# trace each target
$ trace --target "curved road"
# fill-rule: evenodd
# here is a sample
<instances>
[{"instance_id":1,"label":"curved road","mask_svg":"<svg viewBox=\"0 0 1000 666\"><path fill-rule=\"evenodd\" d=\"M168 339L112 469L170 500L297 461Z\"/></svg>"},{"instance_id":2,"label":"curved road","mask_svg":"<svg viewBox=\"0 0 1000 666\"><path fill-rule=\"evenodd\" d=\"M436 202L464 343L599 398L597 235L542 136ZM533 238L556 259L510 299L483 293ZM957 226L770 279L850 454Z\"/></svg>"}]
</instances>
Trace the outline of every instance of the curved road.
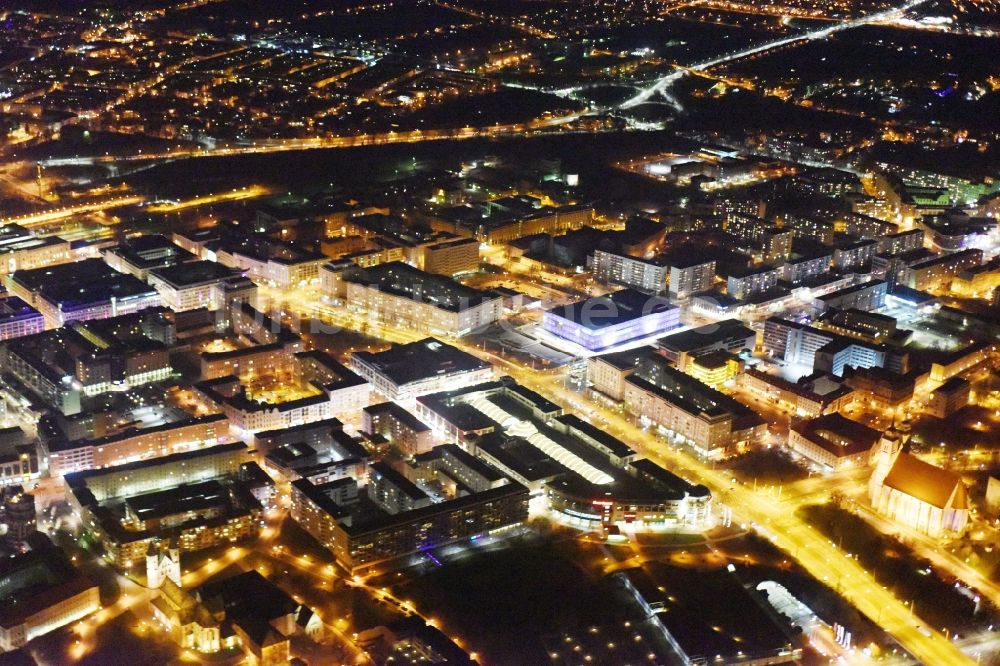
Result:
<instances>
[{"instance_id":1,"label":"curved road","mask_svg":"<svg viewBox=\"0 0 1000 666\"><path fill-rule=\"evenodd\" d=\"M715 66L761 53L776 48L802 41L811 41L824 38L834 33L873 23L883 22L894 18L907 11L927 2L929 0L910 0L898 7L844 22L809 31L793 36L780 39L708 60L665 75L629 99L621 103L618 108L630 108L647 102L657 94L665 94L669 87L687 74L689 70L702 71Z\"/></svg>"}]
</instances>

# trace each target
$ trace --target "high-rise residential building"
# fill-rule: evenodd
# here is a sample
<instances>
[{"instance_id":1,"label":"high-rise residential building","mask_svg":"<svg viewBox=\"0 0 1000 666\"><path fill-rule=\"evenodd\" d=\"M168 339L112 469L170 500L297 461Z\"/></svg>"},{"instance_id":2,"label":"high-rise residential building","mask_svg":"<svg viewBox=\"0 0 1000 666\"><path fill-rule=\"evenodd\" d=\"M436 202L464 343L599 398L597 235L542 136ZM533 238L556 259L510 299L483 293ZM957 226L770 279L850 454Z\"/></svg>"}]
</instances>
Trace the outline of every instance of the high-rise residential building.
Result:
<instances>
[{"instance_id":1,"label":"high-rise residential building","mask_svg":"<svg viewBox=\"0 0 1000 666\"><path fill-rule=\"evenodd\" d=\"M596 249L592 258L591 267L595 277L600 282L620 285L651 292L660 293L666 291L668 282L668 275L670 268L663 262L657 259L643 259L601 249Z\"/></svg>"},{"instance_id":2,"label":"high-rise residential building","mask_svg":"<svg viewBox=\"0 0 1000 666\"><path fill-rule=\"evenodd\" d=\"M449 277L459 274L477 271L480 264L480 243L476 239L468 238L459 238L436 242L422 247L422 261L420 268L429 273L444 275Z\"/></svg>"}]
</instances>

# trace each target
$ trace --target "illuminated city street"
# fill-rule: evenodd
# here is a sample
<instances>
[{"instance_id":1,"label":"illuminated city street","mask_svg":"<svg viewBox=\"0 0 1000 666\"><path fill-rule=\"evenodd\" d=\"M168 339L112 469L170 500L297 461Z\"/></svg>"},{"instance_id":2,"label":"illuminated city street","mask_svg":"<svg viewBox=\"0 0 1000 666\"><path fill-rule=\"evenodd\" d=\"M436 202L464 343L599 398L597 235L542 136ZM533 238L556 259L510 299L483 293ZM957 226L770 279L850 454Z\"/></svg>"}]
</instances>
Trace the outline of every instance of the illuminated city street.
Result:
<instances>
[{"instance_id":1,"label":"illuminated city street","mask_svg":"<svg viewBox=\"0 0 1000 666\"><path fill-rule=\"evenodd\" d=\"M996 0L611 0L149 1L26 0L0 10L0 663L23 664L479 665L932 666L1000 665L1000 116L1000 3Z\"/></svg>"}]
</instances>

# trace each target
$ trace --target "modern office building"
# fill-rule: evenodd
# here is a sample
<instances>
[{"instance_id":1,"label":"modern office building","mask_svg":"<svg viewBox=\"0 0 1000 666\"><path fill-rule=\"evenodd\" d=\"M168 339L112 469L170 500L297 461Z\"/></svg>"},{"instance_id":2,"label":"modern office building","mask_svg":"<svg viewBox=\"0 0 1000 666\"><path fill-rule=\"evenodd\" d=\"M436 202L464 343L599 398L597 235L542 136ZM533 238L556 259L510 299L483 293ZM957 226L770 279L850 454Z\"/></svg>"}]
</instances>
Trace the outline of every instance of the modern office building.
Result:
<instances>
[{"instance_id":1,"label":"modern office building","mask_svg":"<svg viewBox=\"0 0 1000 666\"><path fill-rule=\"evenodd\" d=\"M9 390L28 399L36 397L41 404L54 409L66 416L70 416L80 413L81 409L82 386L74 380L72 373L47 363L30 348L8 344L0 348L0 366L9 375L0 379Z\"/></svg>"},{"instance_id":2,"label":"modern office building","mask_svg":"<svg viewBox=\"0 0 1000 666\"><path fill-rule=\"evenodd\" d=\"M685 372L705 384L713 388L717 388L736 379L743 371L744 363L740 358L726 351L712 351L693 357L686 367Z\"/></svg>"},{"instance_id":3,"label":"modern office building","mask_svg":"<svg viewBox=\"0 0 1000 666\"><path fill-rule=\"evenodd\" d=\"M482 242L493 244L502 244L531 235L544 233L551 234L579 229L590 223L594 216L594 207L582 205L570 205L555 207L542 207L537 200L527 201L528 197L506 197L487 202L483 207L462 206L437 212L432 221L434 228L471 236Z\"/></svg>"},{"instance_id":4,"label":"modern office building","mask_svg":"<svg viewBox=\"0 0 1000 666\"><path fill-rule=\"evenodd\" d=\"M216 250L216 260L224 266L243 272L251 279L256 282L280 288L287 288L305 285L318 281L320 267L329 261L324 255L308 251L293 243L277 240L261 235L254 235L237 240L224 240Z\"/></svg>"},{"instance_id":5,"label":"modern office building","mask_svg":"<svg viewBox=\"0 0 1000 666\"><path fill-rule=\"evenodd\" d=\"M847 367L859 368L884 367L894 372L908 372L909 356L907 350L893 348L776 317L771 317L765 322L764 339L764 351L775 357L810 370L821 370L841 377Z\"/></svg>"}]
</instances>

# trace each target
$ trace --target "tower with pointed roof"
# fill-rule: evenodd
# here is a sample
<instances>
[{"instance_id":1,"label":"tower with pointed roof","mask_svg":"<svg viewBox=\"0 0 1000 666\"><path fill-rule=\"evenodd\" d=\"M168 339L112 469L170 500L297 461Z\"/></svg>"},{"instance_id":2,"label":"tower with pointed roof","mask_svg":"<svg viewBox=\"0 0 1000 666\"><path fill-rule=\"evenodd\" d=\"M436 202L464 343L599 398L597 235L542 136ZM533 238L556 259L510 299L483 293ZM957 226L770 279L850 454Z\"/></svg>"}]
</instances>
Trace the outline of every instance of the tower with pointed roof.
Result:
<instances>
[{"instance_id":1,"label":"tower with pointed roof","mask_svg":"<svg viewBox=\"0 0 1000 666\"><path fill-rule=\"evenodd\" d=\"M873 505L885 479L907 442L906 436L899 432L891 425L873 448L870 457L870 463L874 469L869 481L869 499Z\"/></svg>"},{"instance_id":2,"label":"tower with pointed roof","mask_svg":"<svg viewBox=\"0 0 1000 666\"><path fill-rule=\"evenodd\" d=\"M146 564L147 586L152 589L157 589L163 586L165 581L169 580L179 587L181 586L180 548L172 541L165 550L157 540L149 544L146 555Z\"/></svg>"}]
</instances>

